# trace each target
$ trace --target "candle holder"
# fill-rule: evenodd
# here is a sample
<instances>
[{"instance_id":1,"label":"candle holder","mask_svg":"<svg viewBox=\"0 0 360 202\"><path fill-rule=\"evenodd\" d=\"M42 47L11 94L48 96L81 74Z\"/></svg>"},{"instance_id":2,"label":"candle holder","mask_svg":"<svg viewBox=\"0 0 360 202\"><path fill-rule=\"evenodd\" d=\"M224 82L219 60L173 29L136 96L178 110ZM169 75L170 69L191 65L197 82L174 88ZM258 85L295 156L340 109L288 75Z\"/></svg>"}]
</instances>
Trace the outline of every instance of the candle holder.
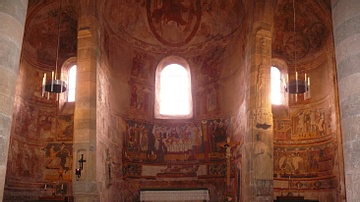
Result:
<instances>
[{"instance_id":1,"label":"candle holder","mask_svg":"<svg viewBox=\"0 0 360 202\"><path fill-rule=\"evenodd\" d=\"M83 166L85 165L83 165L86 161L85 159L84 161L84 156L85 155L81 154L81 157L78 162L79 162L79 168L75 169L75 174L77 177L77 179L78 181L81 176L81 171L83 170Z\"/></svg>"}]
</instances>

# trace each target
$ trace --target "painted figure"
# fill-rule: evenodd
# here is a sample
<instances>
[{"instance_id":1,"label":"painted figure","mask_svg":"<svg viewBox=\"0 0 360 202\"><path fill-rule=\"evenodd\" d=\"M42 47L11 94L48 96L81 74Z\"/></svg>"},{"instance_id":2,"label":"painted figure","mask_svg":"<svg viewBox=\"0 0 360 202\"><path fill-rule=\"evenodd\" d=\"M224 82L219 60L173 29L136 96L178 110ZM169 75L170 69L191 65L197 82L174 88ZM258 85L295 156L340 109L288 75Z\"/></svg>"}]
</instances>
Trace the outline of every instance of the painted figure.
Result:
<instances>
[{"instance_id":1,"label":"painted figure","mask_svg":"<svg viewBox=\"0 0 360 202\"><path fill-rule=\"evenodd\" d=\"M65 173L68 169L69 171L69 166L67 164L67 159L70 155L70 154L69 150L65 148L65 143L62 143L59 151L56 152L56 156L60 158L60 164L61 168L65 170Z\"/></svg>"},{"instance_id":2,"label":"painted figure","mask_svg":"<svg viewBox=\"0 0 360 202\"><path fill-rule=\"evenodd\" d=\"M255 175L257 180L271 180L273 177L272 169L269 169L270 166L271 168L273 163L272 160L272 154L268 145L264 142L262 134L257 134L256 141L254 145L254 158L255 156L254 163L254 167Z\"/></svg>"}]
</instances>

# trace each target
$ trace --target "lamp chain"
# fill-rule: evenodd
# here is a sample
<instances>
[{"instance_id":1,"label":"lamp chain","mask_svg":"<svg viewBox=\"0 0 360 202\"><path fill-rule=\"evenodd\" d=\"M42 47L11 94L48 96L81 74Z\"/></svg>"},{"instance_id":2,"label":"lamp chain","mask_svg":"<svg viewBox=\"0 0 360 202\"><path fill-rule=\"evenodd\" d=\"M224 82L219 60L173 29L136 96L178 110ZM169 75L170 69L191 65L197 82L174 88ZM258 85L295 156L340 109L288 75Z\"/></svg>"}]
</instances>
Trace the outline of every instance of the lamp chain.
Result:
<instances>
[{"instance_id":1,"label":"lamp chain","mask_svg":"<svg viewBox=\"0 0 360 202\"><path fill-rule=\"evenodd\" d=\"M55 71L55 75L54 78L57 79L58 67L59 50L60 46L60 34L61 22L62 6L62 0L60 2L59 10L58 19L58 26L57 41L57 45L56 58L55 69L56 67ZM60 77L59 79L61 79Z\"/></svg>"}]
</instances>

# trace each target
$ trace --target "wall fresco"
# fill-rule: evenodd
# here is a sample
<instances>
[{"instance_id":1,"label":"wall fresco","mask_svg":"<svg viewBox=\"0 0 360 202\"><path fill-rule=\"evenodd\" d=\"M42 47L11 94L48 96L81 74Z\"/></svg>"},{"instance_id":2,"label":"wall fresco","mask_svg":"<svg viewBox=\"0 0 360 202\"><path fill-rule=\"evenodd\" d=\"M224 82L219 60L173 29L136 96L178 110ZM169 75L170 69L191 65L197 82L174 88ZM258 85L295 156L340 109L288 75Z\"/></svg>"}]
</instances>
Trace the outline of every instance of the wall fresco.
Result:
<instances>
[{"instance_id":1,"label":"wall fresco","mask_svg":"<svg viewBox=\"0 0 360 202\"><path fill-rule=\"evenodd\" d=\"M326 117L330 117L331 113L322 108L317 109L303 110L302 110L295 115L293 119L293 134L291 138L292 139L296 140L297 139L305 139L316 138L327 135L329 129L327 124L328 120L326 120Z\"/></svg>"},{"instance_id":2,"label":"wall fresco","mask_svg":"<svg viewBox=\"0 0 360 202\"><path fill-rule=\"evenodd\" d=\"M292 148L286 147L276 147L274 151L274 172L276 176L286 178L290 177L305 178L310 178L314 177L331 175L334 166L336 154L337 146L337 142L330 142L318 145L310 146L305 146Z\"/></svg>"},{"instance_id":3,"label":"wall fresco","mask_svg":"<svg viewBox=\"0 0 360 202\"><path fill-rule=\"evenodd\" d=\"M44 148L45 156L45 169L46 167L45 175L45 179L50 180L64 180L69 181L71 180L72 170L72 144L64 143L48 143L46 147Z\"/></svg>"},{"instance_id":4,"label":"wall fresco","mask_svg":"<svg viewBox=\"0 0 360 202\"><path fill-rule=\"evenodd\" d=\"M35 93L30 95L33 100L28 102L24 100L19 96L14 105L14 119L13 119L9 150L8 154L7 173L6 179L9 187L8 192L12 192L20 187L27 187L21 191L22 195L18 197L9 193L8 198L15 197L12 201L19 200L23 195L28 196L36 196L36 198L29 197L25 200L36 200L38 196L43 196L48 195L55 196L60 196L69 193L68 188L69 184L72 180L72 159L73 121L73 115L59 114L55 100L52 96L48 101L46 98L32 97Z\"/></svg>"},{"instance_id":5,"label":"wall fresco","mask_svg":"<svg viewBox=\"0 0 360 202\"><path fill-rule=\"evenodd\" d=\"M9 151L9 155L8 157L9 161L8 166L9 170L14 177L31 178L38 178L42 177L40 172L43 168L42 167L44 160L44 156L40 148L25 144L16 140L11 140L11 145Z\"/></svg>"},{"instance_id":6,"label":"wall fresco","mask_svg":"<svg viewBox=\"0 0 360 202\"><path fill-rule=\"evenodd\" d=\"M111 1L107 2L101 6L107 11L104 16L107 27L120 38L130 43L135 47L146 51L167 53L170 47L183 48L188 49L184 45L188 46L193 50L205 50L211 47L216 43L225 41L229 42L228 37L233 35L239 27L244 28L244 20L246 12L245 6L242 1L230 1L226 3L217 0L195 1L174 1L152 0L134 1L123 2ZM158 45L165 45L169 47L159 46Z\"/></svg>"},{"instance_id":7,"label":"wall fresco","mask_svg":"<svg viewBox=\"0 0 360 202\"><path fill-rule=\"evenodd\" d=\"M146 1L147 17L150 29L159 41L166 45L173 46L179 46L184 45L192 39L199 28L200 23L201 19L201 5L199 0L197 0L192 3L185 3L174 1Z\"/></svg>"},{"instance_id":8,"label":"wall fresco","mask_svg":"<svg viewBox=\"0 0 360 202\"><path fill-rule=\"evenodd\" d=\"M160 124L129 120L124 122L126 126L124 137L124 145L125 143L123 173L124 177L137 178L143 177L148 178L177 177L219 176L224 177L226 169L225 158L225 144L231 139L232 131L239 131L238 127L237 119L223 118L207 120L197 123Z\"/></svg>"},{"instance_id":9,"label":"wall fresco","mask_svg":"<svg viewBox=\"0 0 360 202\"><path fill-rule=\"evenodd\" d=\"M56 137L56 141L72 141L73 137L73 132L74 122L73 115L61 115L60 117L59 115L56 121L57 125L56 131L57 129Z\"/></svg>"},{"instance_id":10,"label":"wall fresco","mask_svg":"<svg viewBox=\"0 0 360 202\"><path fill-rule=\"evenodd\" d=\"M68 57L75 56L78 44L73 42L77 40L77 29L76 10L69 7L65 6L60 10L58 5L53 6L48 6L42 9L33 9L37 11L34 18L29 20L26 32L28 33L24 35L24 41L29 42L25 44L31 47L23 50L29 61L39 62L45 64L52 68L58 56L60 57L60 65L63 60L63 56ZM59 55L56 54L57 42L57 37L59 37ZM36 56L32 58L32 54L29 50L35 50ZM62 35L58 36L59 28ZM57 27L59 23L61 27Z\"/></svg>"},{"instance_id":11,"label":"wall fresco","mask_svg":"<svg viewBox=\"0 0 360 202\"><path fill-rule=\"evenodd\" d=\"M274 120L274 127L275 141L300 141L306 141L303 143L309 143L313 140L319 142L325 139L328 139L334 132L335 124L333 118L333 111L332 107L317 108L300 110L290 119L278 119Z\"/></svg>"},{"instance_id":12,"label":"wall fresco","mask_svg":"<svg viewBox=\"0 0 360 202\"><path fill-rule=\"evenodd\" d=\"M324 107L321 106L317 107L309 107L292 112L291 118L287 119L274 119L274 180L275 188L281 195L283 191L292 192L301 192L305 190L333 189L338 186L338 177L334 175L334 170L336 170L338 154L338 143L335 138L335 132L336 125L334 117L334 106L328 106Z\"/></svg>"}]
</instances>

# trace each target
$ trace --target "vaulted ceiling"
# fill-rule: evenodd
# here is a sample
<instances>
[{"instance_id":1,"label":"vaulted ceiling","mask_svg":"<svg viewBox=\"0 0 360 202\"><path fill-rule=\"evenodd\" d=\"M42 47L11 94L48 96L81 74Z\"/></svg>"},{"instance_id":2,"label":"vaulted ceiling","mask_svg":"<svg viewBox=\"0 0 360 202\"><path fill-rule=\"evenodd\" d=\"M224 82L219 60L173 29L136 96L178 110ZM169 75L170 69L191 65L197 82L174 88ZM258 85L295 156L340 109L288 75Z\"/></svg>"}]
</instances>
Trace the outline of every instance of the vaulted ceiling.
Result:
<instances>
[{"instance_id":1,"label":"vaulted ceiling","mask_svg":"<svg viewBox=\"0 0 360 202\"><path fill-rule=\"evenodd\" d=\"M192 1L161 1L139 0L108 0L104 2L97 1L97 12L100 22L101 30L128 43L132 48L157 53L164 53L174 51L187 54L201 50L216 50L216 47L227 45L232 39L235 33L244 28L249 19L245 4L250 3L246 0L230 1L215 0L209 1L202 0ZM308 61L314 59L326 50L326 43L331 37L330 0L318 1L305 1L277 0L274 9L274 28L272 45L273 49L273 57L283 58L289 64L294 63L295 59L299 61ZM60 57L60 62L69 57L76 55L78 2L73 0L47 1L30 0L24 39L24 48L23 55L29 60L43 68L54 65L57 53ZM58 40L59 42L59 51L57 52Z\"/></svg>"}]
</instances>

